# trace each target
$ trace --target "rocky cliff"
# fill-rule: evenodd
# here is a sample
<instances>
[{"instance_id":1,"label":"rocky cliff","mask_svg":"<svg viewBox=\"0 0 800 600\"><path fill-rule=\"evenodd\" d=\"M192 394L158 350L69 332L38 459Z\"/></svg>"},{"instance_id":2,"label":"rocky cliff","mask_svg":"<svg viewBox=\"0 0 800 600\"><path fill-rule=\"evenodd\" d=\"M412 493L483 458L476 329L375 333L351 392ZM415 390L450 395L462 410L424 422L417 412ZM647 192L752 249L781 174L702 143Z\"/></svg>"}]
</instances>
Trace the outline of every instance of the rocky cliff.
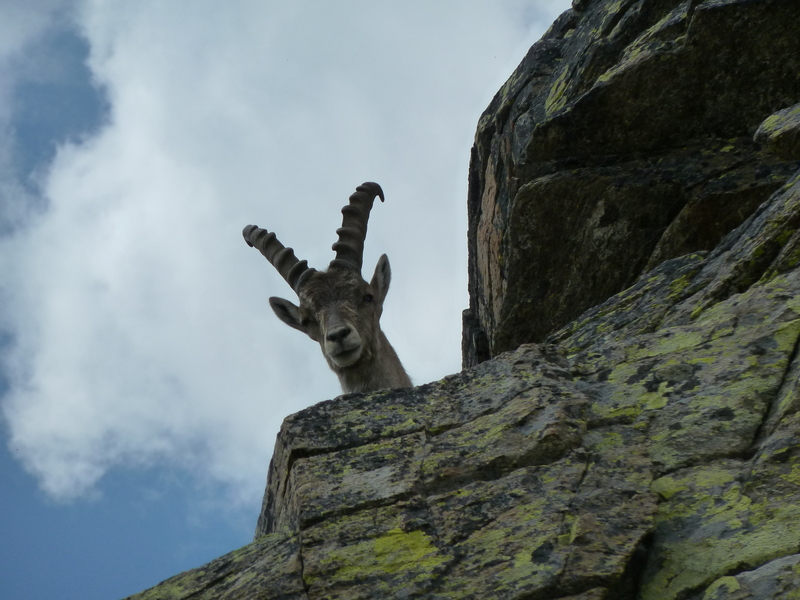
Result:
<instances>
[{"instance_id":1,"label":"rocky cliff","mask_svg":"<svg viewBox=\"0 0 800 600\"><path fill-rule=\"evenodd\" d=\"M480 120L469 178L471 309L465 316L465 362L473 366L441 381L411 389L342 396L287 417L277 441L254 543L140 594L135 599L274 599L477 598L563 600L726 600L799 598L800 582L800 108L800 45L796 0L596 0L576 3L531 50Z\"/></svg>"},{"instance_id":2,"label":"rocky cliff","mask_svg":"<svg viewBox=\"0 0 800 600\"><path fill-rule=\"evenodd\" d=\"M480 119L470 168L469 213L470 310L465 313L464 366L468 366L530 342L539 342L589 308L631 285L646 271L669 259L694 251L712 249L788 179L795 166L766 153L753 140L754 131L769 114L800 101L800 38L797 17L798 5L794 0L593 0L563 14L531 50Z\"/></svg>"}]
</instances>

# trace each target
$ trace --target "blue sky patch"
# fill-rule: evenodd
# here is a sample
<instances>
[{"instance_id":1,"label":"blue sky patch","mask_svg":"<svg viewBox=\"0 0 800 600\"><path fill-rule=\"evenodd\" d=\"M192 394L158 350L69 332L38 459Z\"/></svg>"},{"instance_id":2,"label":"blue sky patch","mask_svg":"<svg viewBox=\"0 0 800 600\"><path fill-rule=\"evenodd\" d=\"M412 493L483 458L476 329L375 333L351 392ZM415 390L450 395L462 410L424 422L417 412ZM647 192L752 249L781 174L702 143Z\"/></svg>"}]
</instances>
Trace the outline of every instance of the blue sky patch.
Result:
<instances>
[{"instance_id":1,"label":"blue sky patch","mask_svg":"<svg viewBox=\"0 0 800 600\"><path fill-rule=\"evenodd\" d=\"M44 36L29 52L24 64L45 67L32 72L21 72L14 90L12 124L14 152L14 165L19 181L29 188L37 184L36 174L52 161L58 145L68 141L76 142L97 132L108 119L110 105L103 88L94 84L86 61L89 51L88 42L73 31L61 29Z\"/></svg>"}]
</instances>

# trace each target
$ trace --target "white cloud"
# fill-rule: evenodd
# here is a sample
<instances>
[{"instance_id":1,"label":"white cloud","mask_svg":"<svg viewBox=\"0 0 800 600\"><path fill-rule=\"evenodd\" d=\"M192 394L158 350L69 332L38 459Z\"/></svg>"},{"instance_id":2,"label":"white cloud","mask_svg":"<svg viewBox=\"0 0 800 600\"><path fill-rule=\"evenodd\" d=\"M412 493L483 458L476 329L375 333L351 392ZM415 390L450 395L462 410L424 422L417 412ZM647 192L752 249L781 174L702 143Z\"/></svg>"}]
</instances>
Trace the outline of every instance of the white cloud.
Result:
<instances>
[{"instance_id":1,"label":"white cloud","mask_svg":"<svg viewBox=\"0 0 800 600\"><path fill-rule=\"evenodd\" d=\"M466 307L466 184L469 149L480 113L527 48L569 1L541 2L540 22L530 23L531 11L517 2L280 2L97 2L83 4L78 21L91 45L90 67L111 99L111 123L92 139L60 149L47 181L48 210L35 224L2 243L0 265L7 322L17 341L4 362L13 386L3 405L14 451L52 496L68 499L88 492L108 469L121 465L166 463L227 484L245 501L260 497L269 457L280 422L290 413L339 394L338 385L313 342L277 321L265 301L269 295L293 297L290 289L261 256L242 242L240 229L251 221L278 232L280 239L320 269L327 264L346 198L362 180L380 181L388 198L372 212L364 266L368 277L380 253L389 253L395 275L383 319L385 330L417 384L460 369L460 311Z\"/></svg>"}]
</instances>

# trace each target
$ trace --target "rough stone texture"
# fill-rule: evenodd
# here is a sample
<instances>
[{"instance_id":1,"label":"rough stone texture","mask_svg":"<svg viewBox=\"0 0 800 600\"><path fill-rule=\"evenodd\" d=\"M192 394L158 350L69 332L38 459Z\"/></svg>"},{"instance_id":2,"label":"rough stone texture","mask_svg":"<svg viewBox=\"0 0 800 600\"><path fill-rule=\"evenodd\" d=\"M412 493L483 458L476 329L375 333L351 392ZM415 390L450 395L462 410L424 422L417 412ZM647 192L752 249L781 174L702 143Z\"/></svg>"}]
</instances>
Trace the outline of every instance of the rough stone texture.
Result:
<instances>
[{"instance_id":1,"label":"rough stone texture","mask_svg":"<svg viewBox=\"0 0 800 600\"><path fill-rule=\"evenodd\" d=\"M341 396L287 417L279 434L253 544L130 598L138 599L370 599L381 598L537 600L800 600L800 170L767 152L785 152L785 141L776 142L791 111L769 114L797 102L797 51L772 65L769 44L792 52L799 40L785 38L797 3L765 0L635 1L579 0L532 50L482 120L473 162L471 210L485 201L471 225L473 260L491 282L481 307L497 317L490 329L477 311L466 316L465 342L480 362L514 339L506 325L532 322L519 336L549 337L540 343L527 343L440 381L410 389ZM681 71L698 90L697 97L681 96L677 73ZM533 285L535 269L553 276L550 290ZM766 119L759 136L766 150L750 141L755 128ZM737 74L715 72L719 65L739 65ZM783 69L792 82L771 78ZM626 113L625 104L635 104L642 113Z\"/></svg>"},{"instance_id":2,"label":"rough stone texture","mask_svg":"<svg viewBox=\"0 0 800 600\"><path fill-rule=\"evenodd\" d=\"M714 582L702 596L702 600L744 600L759 599L782 600L795 600L800 597L800 553L776 560L760 568L733 576L723 577Z\"/></svg>"},{"instance_id":3,"label":"rough stone texture","mask_svg":"<svg viewBox=\"0 0 800 600\"><path fill-rule=\"evenodd\" d=\"M800 160L800 103L774 114L762 123L754 137L755 142L764 144L768 150L788 160Z\"/></svg>"},{"instance_id":4,"label":"rough stone texture","mask_svg":"<svg viewBox=\"0 0 800 600\"><path fill-rule=\"evenodd\" d=\"M782 156L769 155L752 139L757 126L769 115L800 100L800 36L797 32L797 1L791 0L596 0L575 2L576 10L565 12L531 50L480 119L472 153L469 195L470 308L464 316L464 366L470 366L527 342L538 342L588 309L636 282L640 275L668 259L714 247L789 178L799 160L796 109L757 138Z\"/></svg>"},{"instance_id":5,"label":"rough stone texture","mask_svg":"<svg viewBox=\"0 0 800 600\"><path fill-rule=\"evenodd\" d=\"M190 598L196 600L307 600L302 574L302 565L299 559L298 537L275 534L261 537L251 544L198 568L173 577L157 586L130 598L140 600L182 600Z\"/></svg>"},{"instance_id":6,"label":"rough stone texture","mask_svg":"<svg viewBox=\"0 0 800 600\"><path fill-rule=\"evenodd\" d=\"M409 598L446 599L698 600L798 598L800 536L800 266L797 225L800 221L800 171L714 250L668 260L636 283L554 334L546 344L529 344L441 381L411 389L342 396L287 417L278 437L254 544L198 570L183 574L133 598L263 598L344 599Z\"/></svg>"}]
</instances>

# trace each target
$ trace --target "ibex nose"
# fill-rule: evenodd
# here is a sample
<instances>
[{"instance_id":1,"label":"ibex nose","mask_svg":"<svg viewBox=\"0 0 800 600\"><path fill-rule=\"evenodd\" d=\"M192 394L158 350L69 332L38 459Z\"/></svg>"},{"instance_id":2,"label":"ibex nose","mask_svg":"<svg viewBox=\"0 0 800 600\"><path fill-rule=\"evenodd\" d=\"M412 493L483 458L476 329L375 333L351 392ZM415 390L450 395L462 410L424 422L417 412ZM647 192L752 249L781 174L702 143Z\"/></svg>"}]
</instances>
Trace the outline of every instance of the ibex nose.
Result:
<instances>
[{"instance_id":1,"label":"ibex nose","mask_svg":"<svg viewBox=\"0 0 800 600\"><path fill-rule=\"evenodd\" d=\"M351 330L348 326L343 326L329 332L326 337L327 340L331 342L339 342L350 334Z\"/></svg>"}]
</instances>

